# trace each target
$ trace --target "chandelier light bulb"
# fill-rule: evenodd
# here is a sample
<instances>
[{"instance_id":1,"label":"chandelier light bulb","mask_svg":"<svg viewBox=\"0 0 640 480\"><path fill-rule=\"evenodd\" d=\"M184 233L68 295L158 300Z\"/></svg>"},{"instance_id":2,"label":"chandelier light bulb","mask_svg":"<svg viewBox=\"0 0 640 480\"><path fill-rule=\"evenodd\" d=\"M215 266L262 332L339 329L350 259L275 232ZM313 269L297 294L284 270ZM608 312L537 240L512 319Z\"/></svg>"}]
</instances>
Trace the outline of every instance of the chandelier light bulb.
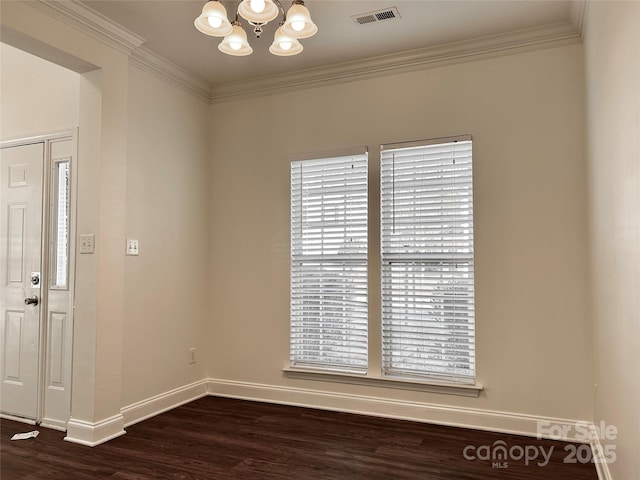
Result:
<instances>
[{"instance_id":1,"label":"chandelier light bulb","mask_svg":"<svg viewBox=\"0 0 640 480\"><path fill-rule=\"evenodd\" d=\"M250 7L253 12L257 13L261 13L265 10L266 4L265 0L250 0Z\"/></svg>"},{"instance_id":2,"label":"chandelier light bulb","mask_svg":"<svg viewBox=\"0 0 640 480\"><path fill-rule=\"evenodd\" d=\"M275 4L273 0L243 0L238 6L237 13L243 18L253 24L265 24L277 17L279 13L279 7Z\"/></svg>"},{"instance_id":3,"label":"chandelier light bulb","mask_svg":"<svg viewBox=\"0 0 640 480\"><path fill-rule=\"evenodd\" d=\"M223 21L223 19L219 17L215 16L208 16L207 19L208 24L213 28L218 28L222 25Z\"/></svg>"},{"instance_id":4,"label":"chandelier light bulb","mask_svg":"<svg viewBox=\"0 0 640 480\"><path fill-rule=\"evenodd\" d=\"M279 44L279 45L281 49L286 51L290 50L293 44L293 42L291 41L281 41Z\"/></svg>"}]
</instances>

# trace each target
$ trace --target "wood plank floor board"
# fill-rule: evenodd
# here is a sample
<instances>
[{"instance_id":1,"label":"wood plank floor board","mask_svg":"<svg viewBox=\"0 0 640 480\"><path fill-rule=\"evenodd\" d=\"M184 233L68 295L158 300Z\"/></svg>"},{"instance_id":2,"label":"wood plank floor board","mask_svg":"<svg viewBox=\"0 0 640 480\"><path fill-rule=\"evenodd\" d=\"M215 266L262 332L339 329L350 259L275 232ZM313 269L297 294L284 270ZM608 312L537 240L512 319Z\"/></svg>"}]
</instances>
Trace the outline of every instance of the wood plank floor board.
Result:
<instances>
[{"instance_id":1,"label":"wood plank floor board","mask_svg":"<svg viewBox=\"0 0 640 480\"><path fill-rule=\"evenodd\" d=\"M2 480L37 479L91 480L104 478L126 480L159 479L188 480L526 480L597 480L594 464L564 464L566 443L525 437L414 422L214 397L205 397L127 428L127 434L94 448L86 447L63 441L64 433L41 428L39 438L20 441L9 441L14 433L32 430L31 426L2 419L0 435L0 476ZM466 446L492 446L501 441L509 448L533 446L553 451L549 465L541 466L521 460L507 459L507 468L494 468L491 460L466 460L462 453Z\"/></svg>"}]
</instances>

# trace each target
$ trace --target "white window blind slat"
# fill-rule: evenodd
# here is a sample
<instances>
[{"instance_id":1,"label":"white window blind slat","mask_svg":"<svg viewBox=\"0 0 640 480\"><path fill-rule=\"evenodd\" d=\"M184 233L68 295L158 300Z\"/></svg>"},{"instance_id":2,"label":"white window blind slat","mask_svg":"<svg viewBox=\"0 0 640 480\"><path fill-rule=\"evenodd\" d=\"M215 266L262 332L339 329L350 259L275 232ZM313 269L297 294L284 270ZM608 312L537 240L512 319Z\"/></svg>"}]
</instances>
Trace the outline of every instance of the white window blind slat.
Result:
<instances>
[{"instance_id":1,"label":"white window blind slat","mask_svg":"<svg viewBox=\"0 0 640 480\"><path fill-rule=\"evenodd\" d=\"M458 383L475 383L475 332L473 238L472 141L465 139L460 141L448 140L444 143L384 147L381 152L381 238L382 280L382 339L383 369L386 375L428 378Z\"/></svg>"},{"instance_id":2,"label":"white window blind slat","mask_svg":"<svg viewBox=\"0 0 640 480\"><path fill-rule=\"evenodd\" d=\"M367 154L291 162L291 293L290 360L292 366L357 373L366 373L368 360L367 242L368 224Z\"/></svg>"}]
</instances>

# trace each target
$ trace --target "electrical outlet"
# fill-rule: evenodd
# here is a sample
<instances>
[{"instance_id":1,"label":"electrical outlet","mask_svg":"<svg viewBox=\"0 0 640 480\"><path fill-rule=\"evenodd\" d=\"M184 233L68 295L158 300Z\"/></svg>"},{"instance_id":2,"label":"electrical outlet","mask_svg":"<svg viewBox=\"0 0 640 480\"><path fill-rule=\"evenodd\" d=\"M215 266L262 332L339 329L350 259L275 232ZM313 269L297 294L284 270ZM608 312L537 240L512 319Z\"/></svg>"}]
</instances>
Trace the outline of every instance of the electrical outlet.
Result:
<instances>
[{"instance_id":1,"label":"electrical outlet","mask_svg":"<svg viewBox=\"0 0 640 480\"><path fill-rule=\"evenodd\" d=\"M193 347L189 349L189 365L192 365L196 363L196 349L197 348Z\"/></svg>"}]
</instances>

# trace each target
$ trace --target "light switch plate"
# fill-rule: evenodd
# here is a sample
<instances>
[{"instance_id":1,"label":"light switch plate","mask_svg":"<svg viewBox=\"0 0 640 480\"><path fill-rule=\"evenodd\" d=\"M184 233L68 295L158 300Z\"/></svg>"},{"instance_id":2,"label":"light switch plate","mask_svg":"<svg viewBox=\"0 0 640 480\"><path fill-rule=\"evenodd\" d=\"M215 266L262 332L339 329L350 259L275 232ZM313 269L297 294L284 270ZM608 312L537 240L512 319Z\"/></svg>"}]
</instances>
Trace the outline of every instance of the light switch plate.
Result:
<instances>
[{"instance_id":1,"label":"light switch plate","mask_svg":"<svg viewBox=\"0 0 640 480\"><path fill-rule=\"evenodd\" d=\"M80 234L80 254L93 254L95 251L95 234Z\"/></svg>"},{"instance_id":2,"label":"light switch plate","mask_svg":"<svg viewBox=\"0 0 640 480\"><path fill-rule=\"evenodd\" d=\"M131 256L139 256L138 240L136 239L126 239L126 255Z\"/></svg>"}]
</instances>

